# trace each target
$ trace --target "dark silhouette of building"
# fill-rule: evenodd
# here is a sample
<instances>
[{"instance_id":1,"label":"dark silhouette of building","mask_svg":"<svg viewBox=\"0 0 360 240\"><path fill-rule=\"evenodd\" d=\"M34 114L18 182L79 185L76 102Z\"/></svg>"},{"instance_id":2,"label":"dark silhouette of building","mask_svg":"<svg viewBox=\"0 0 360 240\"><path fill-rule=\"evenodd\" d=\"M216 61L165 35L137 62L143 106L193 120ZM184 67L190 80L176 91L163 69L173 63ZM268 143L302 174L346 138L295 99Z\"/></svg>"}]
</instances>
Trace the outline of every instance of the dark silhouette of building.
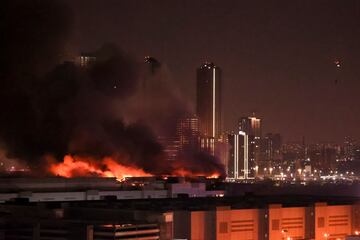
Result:
<instances>
[{"instance_id":1,"label":"dark silhouette of building","mask_svg":"<svg viewBox=\"0 0 360 240\"><path fill-rule=\"evenodd\" d=\"M281 157L282 139L280 134L267 133L265 136L262 140L262 150L263 154L262 155L267 166L268 167L276 166L281 165Z\"/></svg>"},{"instance_id":2,"label":"dark silhouette of building","mask_svg":"<svg viewBox=\"0 0 360 240\"><path fill-rule=\"evenodd\" d=\"M87 67L91 64L96 61L97 58L95 54L93 53L81 53L81 55L79 57L79 63L81 67Z\"/></svg>"},{"instance_id":3,"label":"dark silhouette of building","mask_svg":"<svg viewBox=\"0 0 360 240\"><path fill-rule=\"evenodd\" d=\"M221 133L221 87L222 83L221 78L221 69L212 63L204 63L201 67L197 69L197 82L196 103L197 101L196 109L197 115L200 120L200 132L202 136L211 138L218 139Z\"/></svg>"},{"instance_id":4,"label":"dark silhouette of building","mask_svg":"<svg viewBox=\"0 0 360 240\"><path fill-rule=\"evenodd\" d=\"M199 120L197 116L195 115L191 115L193 116L184 117L179 119L177 126L177 134L179 141L181 150L184 151L194 151L199 149Z\"/></svg>"},{"instance_id":5,"label":"dark silhouette of building","mask_svg":"<svg viewBox=\"0 0 360 240\"><path fill-rule=\"evenodd\" d=\"M309 160L311 164L311 166L324 171L327 172L331 170L335 170L336 168L338 156L340 155L340 147L336 144L326 143L322 143L320 144L315 144L309 145L308 152Z\"/></svg>"},{"instance_id":6,"label":"dark silhouette of building","mask_svg":"<svg viewBox=\"0 0 360 240\"><path fill-rule=\"evenodd\" d=\"M346 161L353 161L355 157L356 147L356 141L353 139L349 137L345 137L344 146L344 156Z\"/></svg>"},{"instance_id":7,"label":"dark silhouette of building","mask_svg":"<svg viewBox=\"0 0 360 240\"><path fill-rule=\"evenodd\" d=\"M158 139L159 142L162 146L167 160L170 161L174 161L177 159L179 152L181 149L181 145L179 140L178 137L164 136L159 136Z\"/></svg>"}]
</instances>

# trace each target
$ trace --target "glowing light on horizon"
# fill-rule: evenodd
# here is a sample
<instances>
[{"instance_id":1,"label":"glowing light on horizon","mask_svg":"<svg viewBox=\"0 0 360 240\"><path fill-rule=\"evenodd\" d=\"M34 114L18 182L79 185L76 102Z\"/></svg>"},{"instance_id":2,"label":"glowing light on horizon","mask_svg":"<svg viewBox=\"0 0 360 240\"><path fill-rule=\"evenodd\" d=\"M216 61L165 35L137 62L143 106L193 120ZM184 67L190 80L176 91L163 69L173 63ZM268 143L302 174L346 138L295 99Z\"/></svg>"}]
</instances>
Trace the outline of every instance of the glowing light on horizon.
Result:
<instances>
[{"instance_id":1,"label":"glowing light on horizon","mask_svg":"<svg viewBox=\"0 0 360 240\"><path fill-rule=\"evenodd\" d=\"M76 156L66 155L64 158L63 162L57 163L51 163L48 169L50 173L55 175L70 178L68 177L87 176L114 177L121 181L128 177L140 177L151 176L151 174L145 172L140 168L133 167L124 165L119 163L110 157L105 157L99 161L89 157L85 158Z\"/></svg>"},{"instance_id":2,"label":"glowing light on horizon","mask_svg":"<svg viewBox=\"0 0 360 240\"><path fill-rule=\"evenodd\" d=\"M234 166L235 171L234 172L234 178L237 179L238 179L238 165L239 159L238 157L239 151L238 147L239 143L239 135L235 134L234 137Z\"/></svg>"},{"instance_id":3,"label":"glowing light on horizon","mask_svg":"<svg viewBox=\"0 0 360 240\"><path fill-rule=\"evenodd\" d=\"M216 172L210 173L194 172L187 170L183 168L178 168L180 169L176 169L172 174L174 176L189 177L204 176L209 179L216 179L220 177L221 175L221 174Z\"/></svg>"},{"instance_id":4,"label":"glowing light on horizon","mask_svg":"<svg viewBox=\"0 0 360 240\"><path fill-rule=\"evenodd\" d=\"M215 133L216 123L215 125L216 119L216 105L215 107L216 103L216 75L215 77L216 71L214 66L213 71L213 117L212 121L213 125L213 131L212 135L214 138L216 134Z\"/></svg>"},{"instance_id":5,"label":"glowing light on horizon","mask_svg":"<svg viewBox=\"0 0 360 240\"><path fill-rule=\"evenodd\" d=\"M147 172L142 169L135 166L126 165L122 163L111 157L106 157L102 159L95 159L91 157L83 157L68 155L66 155L63 160L63 162L57 162L53 159L48 159L49 163L47 170L52 174L56 176L66 177L66 178L87 176L110 177L115 177L119 181L123 181L127 178L132 177L146 177L153 176L153 174ZM170 174L163 176L166 178L170 176L194 177L203 176L207 178L219 178L221 175L221 173L214 171L209 172L197 171L180 167L176 167Z\"/></svg>"}]
</instances>

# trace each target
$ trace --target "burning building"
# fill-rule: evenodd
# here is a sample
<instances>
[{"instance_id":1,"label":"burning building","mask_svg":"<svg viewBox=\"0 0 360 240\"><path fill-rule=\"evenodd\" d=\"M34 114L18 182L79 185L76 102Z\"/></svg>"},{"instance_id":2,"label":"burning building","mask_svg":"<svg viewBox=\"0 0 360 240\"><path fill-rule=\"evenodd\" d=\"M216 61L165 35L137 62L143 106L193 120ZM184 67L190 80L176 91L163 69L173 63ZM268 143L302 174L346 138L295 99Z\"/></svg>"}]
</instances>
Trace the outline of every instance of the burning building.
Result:
<instances>
[{"instance_id":1,"label":"burning building","mask_svg":"<svg viewBox=\"0 0 360 240\"><path fill-rule=\"evenodd\" d=\"M213 157L195 152L172 161L166 161L164 148L156 137L176 134L176 124L179 117L188 113L187 106L171 85L163 65L153 58L146 58L146 66L113 44L107 44L89 54L82 55L82 66L69 62L59 64L61 53L65 51L72 28L71 20L72 16L71 10L61 1L40 1L34 4L27 1L19 1L14 5L10 2L4 5L9 8L9 14L1 17L1 21L11 25L3 31L4 36L8 36L2 44L5 48L0 60L5 70L1 72L2 86L0 90L0 106L7 117L0 118L0 148L6 152L6 157L25 161L35 176L50 175L67 177L88 176L115 177L119 179L130 176L169 175L220 175L224 173L223 166ZM141 88L146 78L146 94ZM149 64L152 71L143 71ZM12 56L24 56L21 60ZM44 35L43 29L50 29ZM47 24L54 24L58 27L52 27ZM33 21L40 24L28 24ZM16 29L25 29L19 33ZM15 44L21 38L21 44ZM149 81L152 77L157 81ZM27 15L34 12L40 13Z\"/></svg>"}]
</instances>

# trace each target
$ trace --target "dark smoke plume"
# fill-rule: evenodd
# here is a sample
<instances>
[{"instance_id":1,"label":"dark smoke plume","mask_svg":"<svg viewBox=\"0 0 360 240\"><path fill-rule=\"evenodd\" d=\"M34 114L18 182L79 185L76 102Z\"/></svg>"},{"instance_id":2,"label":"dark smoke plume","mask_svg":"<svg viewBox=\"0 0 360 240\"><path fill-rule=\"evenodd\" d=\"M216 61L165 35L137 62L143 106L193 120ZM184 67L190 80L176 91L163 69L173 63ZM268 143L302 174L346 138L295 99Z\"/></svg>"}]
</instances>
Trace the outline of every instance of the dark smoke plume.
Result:
<instances>
[{"instance_id":1,"label":"dark smoke plume","mask_svg":"<svg viewBox=\"0 0 360 240\"><path fill-rule=\"evenodd\" d=\"M59 2L55 1L25 0L5 0L1 2L0 15L0 29L1 33L0 42L0 79L1 83L0 94L0 107L1 111L0 122L0 134L2 143L7 149L9 157L19 157L24 159L31 158L46 149L47 142L42 139L41 135L45 135L43 128L48 128L49 126L43 126L42 120L44 113L38 103L42 100L38 97L40 86L47 84L44 80L43 75L53 69L59 62L61 58L61 54L65 52L66 43L69 36L72 23L72 17L71 13L67 7Z\"/></svg>"},{"instance_id":2,"label":"dark smoke plume","mask_svg":"<svg viewBox=\"0 0 360 240\"><path fill-rule=\"evenodd\" d=\"M141 168L152 174L171 174L176 168L183 168L196 173L223 172L222 166L216 160L203 153L192 153L185 157L180 158L176 164L164 160L163 148L156 140L158 135L172 135L177 119L187 113L189 109L171 83L167 79L167 71L160 63L147 74L145 64L135 60L113 45L105 45L96 52L97 60L86 69L71 62L66 62L61 64L71 30L72 18L71 11L59 1L39 0L4 0L0 12L1 49L0 60L0 106L1 110L0 123L0 146L5 149L8 158L23 159L35 168L44 165L44 156L51 156L59 161L67 154L96 158L112 157L124 164Z\"/></svg>"}]
</instances>

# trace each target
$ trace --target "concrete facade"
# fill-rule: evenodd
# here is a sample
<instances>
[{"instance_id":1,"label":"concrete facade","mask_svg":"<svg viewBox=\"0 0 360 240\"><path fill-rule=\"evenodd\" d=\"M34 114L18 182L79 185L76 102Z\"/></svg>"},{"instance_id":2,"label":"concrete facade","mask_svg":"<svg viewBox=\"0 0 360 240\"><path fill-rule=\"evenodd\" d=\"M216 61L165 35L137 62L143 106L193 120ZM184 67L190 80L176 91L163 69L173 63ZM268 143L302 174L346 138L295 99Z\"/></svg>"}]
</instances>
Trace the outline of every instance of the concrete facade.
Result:
<instances>
[{"instance_id":1,"label":"concrete facade","mask_svg":"<svg viewBox=\"0 0 360 240\"><path fill-rule=\"evenodd\" d=\"M325 203L317 203L312 206L296 207L287 207L280 204L271 204L265 209L232 209L226 206L206 211L180 211L174 213L174 237L178 239L201 240L344 240L352 234L360 234L359 227L359 214L360 204L338 205L328 205Z\"/></svg>"},{"instance_id":2,"label":"concrete facade","mask_svg":"<svg viewBox=\"0 0 360 240\"><path fill-rule=\"evenodd\" d=\"M9 193L7 192L0 193L0 203L19 198L26 199L30 202L68 201L101 200L108 198L114 198L119 200L124 199L150 199L173 198L177 198L178 196L197 197L220 197L224 196L224 190L206 190L206 183L192 183L188 182L167 184L162 186L162 190L157 188L153 189L149 186L134 190L125 190L120 188L112 181L104 181L106 190L102 190L104 187L99 184L101 183L87 183L84 180L84 184L81 190L79 189L81 181L78 179L74 179L74 185L71 185L71 181L61 179L62 183L57 183L50 179L49 182L44 181L43 183L35 181L33 188L31 188L31 184L21 181L16 183L18 191Z\"/></svg>"},{"instance_id":3,"label":"concrete facade","mask_svg":"<svg viewBox=\"0 0 360 240\"><path fill-rule=\"evenodd\" d=\"M325 203L315 203L315 240L322 239L330 240L345 239L346 235L351 235L354 227L353 224L354 220L352 215L353 209L355 205L348 205L330 206Z\"/></svg>"}]
</instances>

